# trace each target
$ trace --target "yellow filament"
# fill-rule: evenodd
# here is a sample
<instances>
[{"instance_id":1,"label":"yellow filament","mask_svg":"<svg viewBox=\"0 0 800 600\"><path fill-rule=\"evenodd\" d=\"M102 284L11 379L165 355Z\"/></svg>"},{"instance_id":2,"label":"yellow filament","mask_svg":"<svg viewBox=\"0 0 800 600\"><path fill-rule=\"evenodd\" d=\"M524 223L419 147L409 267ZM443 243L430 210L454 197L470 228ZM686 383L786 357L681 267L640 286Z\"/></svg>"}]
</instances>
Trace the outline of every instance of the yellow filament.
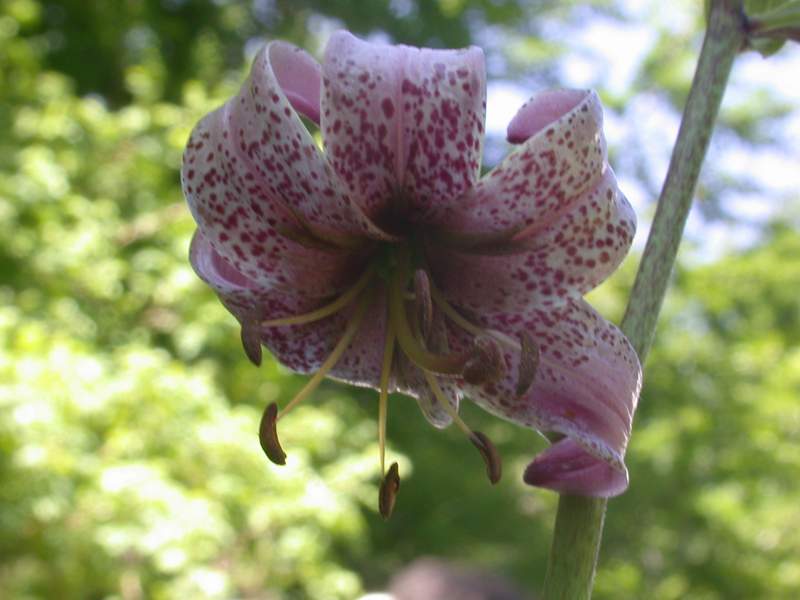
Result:
<instances>
[{"instance_id":1,"label":"yellow filament","mask_svg":"<svg viewBox=\"0 0 800 600\"><path fill-rule=\"evenodd\" d=\"M371 264L356 282L353 286L335 300L327 305L305 314L269 320L262 321L261 326L268 327L305 324L322 319L337 312L350 304L353 300L368 284L375 271L375 265Z\"/></svg>"},{"instance_id":2,"label":"yellow filament","mask_svg":"<svg viewBox=\"0 0 800 600\"><path fill-rule=\"evenodd\" d=\"M430 288L431 296L436 304L449 319L466 331L475 335L489 335L498 341L515 350L520 351L521 347L518 341L499 331L493 330L485 330L467 320L450 305L438 289L431 285Z\"/></svg>"},{"instance_id":3,"label":"yellow filament","mask_svg":"<svg viewBox=\"0 0 800 600\"><path fill-rule=\"evenodd\" d=\"M413 334L409 323L404 302L404 285L408 270L400 268L392 279L389 295L389 302L390 318L399 344L402 349L409 359L424 370L428 370L443 374L461 374L465 361L465 357L457 354L445 355L437 354L429 351L422 346Z\"/></svg>"},{"instance_id":4,"label":"yellow filament","mask_svg":"<svg viewBox=\"0 0 800 600\"><path fill-rule=\"evenodd\" d=\"M342 336L333 350L318 370L302 389L280 412L276 418L276 421L280 419L298 404L307 397L318 387L330 370L334 367L345 351L349 347L350 343L355 336L362 322L371 296L369 294L365 294L360 301Z\"/></svg>"},{"instance_id":5,"label":"yellow filament","mask_svg":"<svg viewBox=\"0 0 800 600\"><path fill-rule=\"evenodd\" d=\"M395 336L391 320L389 320L387 326L380 383L378 431L381 473L385 474L385 459L386 431L388 407L388 389L394 352L395 340Z\"/></svg>"},{"instance_id":6,"label":"yellow filament","mask_svg":"<svg viewBox=\"0 0 800 600\"><path fill-rule=\"evenodd\" d=\"M466 424L446 397L435 376L429 372L422 370L423 373L431 390L438 401L460 429L469 437L472 437L473 433L471 429Z\"/></svg>"}]
</instances>

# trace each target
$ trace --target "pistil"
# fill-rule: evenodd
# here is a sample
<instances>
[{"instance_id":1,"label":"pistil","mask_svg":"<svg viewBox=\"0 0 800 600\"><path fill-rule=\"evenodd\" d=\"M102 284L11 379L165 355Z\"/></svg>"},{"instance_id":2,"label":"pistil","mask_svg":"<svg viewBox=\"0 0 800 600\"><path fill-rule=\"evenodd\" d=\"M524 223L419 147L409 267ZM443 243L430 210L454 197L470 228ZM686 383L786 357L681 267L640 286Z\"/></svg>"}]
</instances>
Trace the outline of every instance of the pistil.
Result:
<instances>
[{"instance_id":1,"label":"pistil","mask_svg":"<svg viewBox=\"0 0 800 600\"><path fill-rule=\"evenodd\" d=\"M409 276L409 271L406 265L402 265L394 272L390 285L388 302L390 319L401 348L411 361L424 370L450 375L460 375L468 357L460 354L443 355L428 351L415 336L409 322L405 304L406 283Z\"/></svg>"}]
</instances>

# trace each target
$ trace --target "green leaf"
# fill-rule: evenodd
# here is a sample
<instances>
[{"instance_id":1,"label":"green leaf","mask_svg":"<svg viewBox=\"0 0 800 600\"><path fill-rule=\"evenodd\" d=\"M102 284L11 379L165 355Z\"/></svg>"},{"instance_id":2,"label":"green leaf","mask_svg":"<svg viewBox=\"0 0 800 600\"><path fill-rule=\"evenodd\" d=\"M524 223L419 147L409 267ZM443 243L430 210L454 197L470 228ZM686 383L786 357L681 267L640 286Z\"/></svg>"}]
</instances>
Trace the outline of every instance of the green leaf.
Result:
<instances>
[{"instance_id":1,"label":"green leaf","mask_svg":"<svg viewBox=\"0 0 800 600\"><path fill-rule=\"evenodd\" d=\"M776 53L784 44L788 40L800 41L800 0L795 0L776 2L772 0L755 1L744 4L750 25L749 40L749 46L766 57Z\"/></svg>"}]
</instances>

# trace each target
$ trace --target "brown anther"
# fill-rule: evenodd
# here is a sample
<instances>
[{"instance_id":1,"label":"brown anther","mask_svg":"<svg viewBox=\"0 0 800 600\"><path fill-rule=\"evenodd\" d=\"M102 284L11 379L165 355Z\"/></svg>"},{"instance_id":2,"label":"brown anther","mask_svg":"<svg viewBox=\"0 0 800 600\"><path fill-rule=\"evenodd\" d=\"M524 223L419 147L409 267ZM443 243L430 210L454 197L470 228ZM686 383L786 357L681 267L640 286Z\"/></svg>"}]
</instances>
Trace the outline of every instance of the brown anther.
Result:
<instances>
[{"instance_id":1,"label":"brown anther","mask_svg":"<svg viewBox=\"0 0 800 600\"><path fill-rule=\"evenodd\" d=\"M522 332L520 335L521 348L518 369L518 374L517 383L515 391L517 398L523 396L530 388L534 383L539 364L540 354L539 346L528 332Z\"/></svg>"},{"instance_id":2,"label":"brown anther","mask_svg":"<svg viewBox=\"0 0 800 600\"><path fill-rule=\"evenodd\" d=\"M267 457L274 463L278 465L285 465L286 459L286 455L281 446L278 438L276 426L278 414L278 405L274 402L268 405L264 411L260 422L259 431L259 440L262 448Z\"/></svg>"},{"instance_id":3,"label":"brown anther","mask_svg":"<svg viewBox=\"0 0 800 600\"><path fill-rule=\"evenodd\" d=\"M495 484L501 479L502 473L502 463L501 458L495 447L485 434L479 431L473 431L469 438L472 443L479 451L486 465L486 471L491 484Z\"/></svg>"},{"instance_id":4,"label":"brown anther","mask_svg":"<svg viewBox=\"0 0 800 600\"><path fill-rule=\"evenodd\" d=\"M419 325L423 339L427 339L430 333L433 317L433 305L431 297L430 282L427 272L421 269L415 270L414 279L415 303L415 316Z\"/></svg>"},{"instance_id":5,"label":"brown anther","mask_svg":"<svg viewBox=\"0 0 800 600\"><path fill-rule=\"evenodd\" d=\"M480 385L497 381L505 375L506 367L504 357L497 341L489 335L480 335L474 338L474 345L469 357L465 363L462 373L464 379L468 384Z\"/></svg>"},{"instance_id":6,"label":"brown anther","mask_svg":"<svg viewBox=\"0 0 800 600\"><path fill-rule=\"evenodd\" d=\"M246 320L242 322L241 331L241 341L245 352L249 360L256 366L260 366L262 359L262 351L260 331L258 321L254 320Z\"/></svg>"},{"instance_id":7,"label":"brown anther","mask_svg":"<svg viewBox=\"0 0 800 600\"><path fill-rule=\"evenodd\" d=\"M384 477L379 490L379 511L382 517L386 520L390 517L393 511L400 485L400 481L398 467L398 462L392 463Z\"/></svg>"}]
</instances>

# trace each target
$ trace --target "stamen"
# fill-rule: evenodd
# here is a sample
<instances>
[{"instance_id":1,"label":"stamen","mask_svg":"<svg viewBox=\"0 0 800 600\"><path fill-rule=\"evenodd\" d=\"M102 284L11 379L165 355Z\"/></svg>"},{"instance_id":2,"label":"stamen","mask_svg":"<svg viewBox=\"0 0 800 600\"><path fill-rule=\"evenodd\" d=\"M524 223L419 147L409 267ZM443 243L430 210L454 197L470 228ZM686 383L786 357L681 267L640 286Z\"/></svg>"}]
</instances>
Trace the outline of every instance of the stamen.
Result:
<instances>
[{"instance_id":1,"label":"stamen","mask_svg":"<svg viewBox=\"0 0 800 600\"><path fill-rule=\"evenodd\" d=\"M475 430L470 438L470 440L479 451L485 463L487 475L490 481L494 485L501 479L502 473L502 465L501 458L495 447L484 433Z\"/></svg>"},{"instance_id":2,"label":"stamen","mask_svg":"<svg viewBox=\"0 0 800 600\"><path fill-rule=\"evenodd\" d=\"M268 458L274 463L278 465L284 465L286 460L286 455L281 446L277 435L276 424L278 413L278 406L274 401L266 407L262 416L259 427L259 439L262 449Z\"/></svg>"},{"instance_id":3,"label":"stamen","mask_svg":"<svg viewBox=\"0 0 800 600\"><path fill-rule=\"evenodd\" d=\"M241 330L240 337L245 353L250 361L256 366L260 366L262 361L262 351L260 329L257 321L248 319L243 321L241 325Z\"/></svg>"},{"instance_id":4,"label":"stamen","mask_svg":"<svg viewBox=\"0 0 800 600\"><path fill-rule=\"evenodd\" d=\"M361 299L342 336L332 352L317 371L298 394L288 403L278 415L276 420L280 419L314 391L324 379L328 373L336 364L348 347L355 336L361 324L367 308L371 295L366 293Z\"/></svg>"},{"instance_id":5,"label":"stamen","mask_svg":"<svg viewBox=\"0 0 800 600\"><path fill-rule=\"evenodd\" d=\"M524 331L520 334L520 342L504 333L493 329L483 329L471 322L457 311L444 297L439 289L432 285L430 289L432 299L439 309L453 322L458 326L477 337L482 336L488 336L503 344L519 354L518 376L515 392L518 397L524 395L534 383L539 363L540 353L538 344L528 332Z\"/></svg>"},{"instance_id":6,"label":"stamen","mask_svg":"<svg viewBox=\"0 0 800 600\"><path fill-rule=\"evenodd\" d=\"M415 316L423 339L427 340L431 328L433 317L433 309L430 291L430 281L427 272L421 269L417 269L414 275L414 295L416 314Z\"/></svg>"},{"instance_id":7,"label":"stamen","mask_svg":"<svg viewBox=\"0 0 800 600\"><path fill-rule=\"evenodd\" d=\"M506 369L504 357L496 341L484 332L473 339L473 350L464 367L462 375L466 382L475 385L480 385L497 381L504 376Z\"/></svg>"},{"instance_id":8,"label":"stamen","mask_svg":"<svg viewBox=\"0 0 800 600\"><path fill-rule=\"evenodd\" d=\"M441 311L454 323L469 333L477 336L485 334L490 336L512 349L518 351L521 349L519 342L500 331L489 329L484 329L471 322L459 313L444 297L441 291L433 285L431 287L431 297Z\"/></svg>"},{"instance_id":9,"label":"stamen","mask_svg":"<svg viewBox=\"0 0 800 600\"><path fill-rule=\"evenodd\" d=\"M357 296L369 283L376 270L375 263L369 265L353 286L332 302L325 306L305 314L269 320L262 321L261 326L268 327L304 324L320 320L341 310L351 303Z\"/></svg>"},{"instance_id":10,"label":"stamen","mask_svg":"<svg viewBox=\"0 0 800 600\"><path fill-rule=\"evenodd\" d=\"M539 346L528 332L523 331L520 335L521 347L518 369L518 376L516 388L515 390L517 397L523 396L530 388L533 385L538 368L540 356Z\"/></svg>"},{"instance_id":11,"label":"stamen","mask_svg":"<svg viewBox=\"0 0 800 600\"><path fill-rule=\"evenodd\" d=\"M390 319L387 323L386 337L384 347L382 368L380 382L378 430L378 435L380 458L381 474L385 473L385 460L386 430L388 407L388 389L392 366L395 342L395 336L391 321Z\"/></svg>"},{"instance_id":12,"label":"stamen","mask_svg":"<svg viewBox=\"0 0 800 600\"><path fill-rule=\"evenodd\" d=\"M479 451L485 463L487 475L490 481L494 485L500 480L502 473L502 463L500 455L486 435L479 431L471 430L445 396L436 378L433 374L423 371L430 389L436 398L457 425L467 436L470 441Z\"/></svg>"},{"instance_id":13,"label":"stamen","mask_svg":"<svg viewBox=\"0 0 800 600\"><path fill-rule=\"evenodd\" d=\"M398 469L398 463L394 462L390 467L381 484L379 491L379 511L382 517L386 520L390 517L393 511L400 485L400 481Z\"/></svg>"}]
</instances>

